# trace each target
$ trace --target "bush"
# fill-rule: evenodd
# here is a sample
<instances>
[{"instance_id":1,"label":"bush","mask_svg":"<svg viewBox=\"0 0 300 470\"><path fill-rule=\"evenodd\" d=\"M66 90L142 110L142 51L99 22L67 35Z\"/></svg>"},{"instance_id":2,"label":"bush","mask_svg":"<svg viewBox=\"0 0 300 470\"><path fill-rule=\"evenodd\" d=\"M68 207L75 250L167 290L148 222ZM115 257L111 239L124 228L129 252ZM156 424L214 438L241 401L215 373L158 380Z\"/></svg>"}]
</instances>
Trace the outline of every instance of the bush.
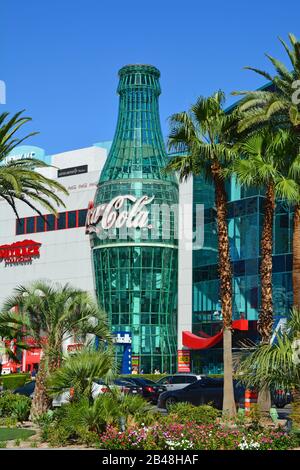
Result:
<instances>
[{"instance_id":1,"label":"bush","mask_svg":"<svg viewBox=\"0 0 300 470\"><path fill-rule=\"evenodd\" d=\"M159 423L152 426L139 428L137 427L129 429L123 432L119 432L117 428L110 426L107 429L100 437L100 446L105 449L112 450L224 450L285 450L294 448L298 445L298 441L291 435L289 435L281 430L265 430L262 432L255 431L245 432L245 429L230 429L214 424L197 424L193 421L183 424L174 423L170 424Z\"/></svg>"},{"instance_id":2,"label":"bush","mask_svg":"<svg viewBox=\"0 0 300 470\"><path fill-rule=\"evenodd\" d=\"M30 378L30 374L26 373L21 373L23 374L16 374L2 375L0 376L0 380L3 384L4 390L14 390L19 387L23 386Z\"/></svg>"},{"instance_id":3,"label":"bush","mask_svg":"<svg viewBox=\"0 0 300 470\"><path fill-rule=\"evenodd\" d=\"M215 408L209 405L193 406L192 404L183 402L184 403L176 403L170 407L169 416L171 422L186 423L184 422L192 421L198 424L206 424L215 423L217 419L221 416L221 412Z\"/></svg>"},{"instance_id":4,"label":"bush","mask_svg":"<svg viewBox=\"0 0 300 470\"><path fill-rule=\"evenodd\" d=\"M30 412L31 403L31 399L25 396L16 394L13 394L9 391L5 391L0 397L0 417L14 417L21 421L27 420Z\"/></svg>"},{"instance_id":5,"label":"bush","mask_svg":"<svg viewBox=\"0 0 300 470\"><path fill-rule=\"evenodd\" d=\"M13 408L13 416L15 416L18 421L22 423L24 421L26 421L29 417L31 405L31 401L26 400L22 399L19 399L14 403ZM28 397L23 397L26 398Z\"/></svg>"},{"instance_id":6,"label":"bush","mask_svg":"<svg viewBox=\"0 0 300 470\"><path fill-rule=\"evenodd\" d=\"M0 426L9 427L14 427L17 423L17 418L15 417L2 417L4 418L0 418Z\"/></svg>"},{"instance_id":7,"label":"bush","mask_svg":"<svg viewBox=\"0 0 300 470\"><path fill-rule=\"evenodd\" d=\"M49 441L53 446L63 445L68 442L74 442L92 445L99 443L99 434L103 433L108 425L111 425L121 429L121 424L128 426L136 423L137 418L141 419L146 416L149 409L149 405L141 396L122 395L116 391L104 394L97 397L92 404L85 398L78 402L75 402L64 405L56 411L43 414L37 421L41 429L41 436L44 441Z\"/></svg>"}]
</instances>

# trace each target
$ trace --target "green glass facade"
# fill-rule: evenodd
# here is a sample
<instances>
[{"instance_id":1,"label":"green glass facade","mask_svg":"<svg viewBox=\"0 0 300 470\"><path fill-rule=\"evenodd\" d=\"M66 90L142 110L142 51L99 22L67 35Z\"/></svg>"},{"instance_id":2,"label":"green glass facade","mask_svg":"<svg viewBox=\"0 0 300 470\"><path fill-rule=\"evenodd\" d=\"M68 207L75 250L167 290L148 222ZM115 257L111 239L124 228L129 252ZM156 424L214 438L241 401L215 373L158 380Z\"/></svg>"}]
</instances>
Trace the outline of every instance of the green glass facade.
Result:
<instances>
[{"instance_id":1,"label":"green glass facade","mask_svg":"<svg viewBox=\"0 0 300 470\"><path fill-rule=\"evenodd\" d=\"M112 228L106 231L106 237L92 236L92 243L95 283L98 301L108 314L113 332L130 332L132 337L132 356L138 356L140 371L149 372L155 369L171 371L176 370L177 294L177 265L178 261L177 242L174 231L176 227L176 211L172 211L170 217L170 225L167 231L161 214L155 219L150 209L149 214L149 226L140 229L130 228L125 237L119 228ZM101 174L94 202L95 206L106 204L116 197L128 195L138 198L145 196L154 197L153 204L159 205L164 204L171 206L178 204L178 185L174 176L164 174L162 170L166 164L167 158L160 127L158 99L160 93L159 72L155 67L148 65L129 65L120 70L118 92L120 96L118 121L115 136L105 165ZM130 205L128 201L122 209L130 210ZM117 349L117 356L121 361L121 348ZM153 238L154 229L157 234Z\"/></svg>"},{"instance_id":2,"label":"green glass facade","mask_svg":"<svg viewBox=\"0 0 300 470\"><path fill-rule=\"evenodd\" d=\"M260 243L263 219L264 203L264 195L256 190L245 190L239 187L234 180L226 187L229 200L228 207L228 225L233 273L233 319L245 318L249 320L249 331L245 332L235 331L233 339L234 350L238 351L244 341L250 340L256 342L258 338L256 327L260 303ZM220 315L218 268L217 235L214 204L214 191L212 186L207 184L200 178L194 178L194 204L205 203L205 227L204 248L193 253L193 333L198 334L203 331L210 335L216 334L222 327ZM287 316L292 304L292 251L293 209L287 204L278 200L274 220L273 245L273 290L274 324L282 317ZM193 370L203 373L222 373L222 342L209 350L193 352Z\"/></svg>"}]
</instances>

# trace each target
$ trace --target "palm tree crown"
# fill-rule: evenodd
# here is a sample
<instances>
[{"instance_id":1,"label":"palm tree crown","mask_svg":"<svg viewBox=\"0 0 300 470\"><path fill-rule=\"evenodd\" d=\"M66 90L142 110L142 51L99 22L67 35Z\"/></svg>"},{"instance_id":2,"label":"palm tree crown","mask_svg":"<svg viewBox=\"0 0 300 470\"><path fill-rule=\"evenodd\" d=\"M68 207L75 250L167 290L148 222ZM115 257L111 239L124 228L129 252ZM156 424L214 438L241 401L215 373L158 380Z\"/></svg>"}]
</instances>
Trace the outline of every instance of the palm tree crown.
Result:
<instances>
[{"instance_id":1,"label":"palm tree crown","mask_svg":"<svg viewBox=\"0 0 300 470\"><path fill-rule=\"evenodd\" d=\"M27 123L32 119L22 116L22 111L8 119L10 113L2 113L0 116L0 195L11 207L18 217L16 204L16 200L21 201L41 215L40 208L41 206L52 213L57 214L56 206L64 205L63 200L55 193L59 191L67 195L68 193L64 186L59 183L44 176L36 170L42 168L50 166L41 160L32 158L28 158L13 160L7 162L6 159L10 152L28 138L37 133L31 133L22 138L17 138L16 133Z\"/></svg>"},{"instance_id":2,"label":"palm tree crown","mask_svg":"<svg viewBox=\"0 0 300 470\"><path fill-rule=\"evenodd\" d=\"M272 86L254 91L248 91L234 92L235 95L242 95L246 98L239 104L239 110L244 114L238 126L239 131L267 125L271 120L273 127L285 128L291 126L298 133L300 129L300 101L292 98L299 96L300 64L300 43L293 34L289 34L289 38L291 47L283 40L279 38L288 56L291 67L291 71L280 61L266 53L266 55L274 67L276 72L274 76L267 72L253 67L246 67L246 69L254 71L271 82Z\"/></svg>"}]
</instances>

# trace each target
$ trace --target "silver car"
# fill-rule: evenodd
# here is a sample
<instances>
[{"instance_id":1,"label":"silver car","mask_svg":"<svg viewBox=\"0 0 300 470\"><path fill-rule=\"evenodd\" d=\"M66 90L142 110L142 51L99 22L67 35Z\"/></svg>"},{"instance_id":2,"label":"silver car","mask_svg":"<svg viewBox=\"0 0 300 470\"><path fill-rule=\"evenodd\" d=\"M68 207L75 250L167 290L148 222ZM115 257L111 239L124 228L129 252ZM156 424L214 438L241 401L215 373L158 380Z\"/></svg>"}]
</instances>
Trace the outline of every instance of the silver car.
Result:
<instances>
[{"instance_id":1,"label":"silver car","mask_svg":"<svg viewBox=\"0 0 300 470\"><path fill-rule=\"evenodd\" d=\"M196 381L201 379L201 376L196 374L188 373L180 373L176 374L168 375L162 378L158 381L157 382L158 384L163 385L167 388L167 391L172 391L176 390L181 389L192 383L196 382Z\"/></svg>"}]
</instances>

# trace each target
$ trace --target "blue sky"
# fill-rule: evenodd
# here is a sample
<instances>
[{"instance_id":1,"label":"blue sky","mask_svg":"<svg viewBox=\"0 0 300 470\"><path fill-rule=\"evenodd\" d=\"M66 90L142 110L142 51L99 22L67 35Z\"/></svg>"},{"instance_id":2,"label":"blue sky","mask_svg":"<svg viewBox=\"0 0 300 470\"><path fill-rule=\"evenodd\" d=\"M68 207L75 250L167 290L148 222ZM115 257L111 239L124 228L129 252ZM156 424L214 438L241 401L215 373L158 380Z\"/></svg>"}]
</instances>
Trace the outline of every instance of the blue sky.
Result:
<instances>
[{"instance_id":1,"label":"blue sky","mask_svg":"<svg viewBox=\"0 0 300 470\"><path fill-rule=\"evenodd\" d=\"M30 140L31 144L43 147L48 154L88 146L96 142L112 139L117 119L118 101L116 90L118 80L117 73L120 67L129 63L151 63L161 70L162 94L160 100L160 109L163 132L166 137L168 130L167 119L170 114L187 109L199 95L208 95L221 87L228 95L228 105L235 100L230 95L231 90L255 88L263 84L263 80L251 72L242 70L244 65L251 65L270 70L268 62L264 55L265 51L281 59L286 57L276 36L286 38L289 31L300 37L300 0L270 1L255 0L244 2L237 0L184 0L109 0L2 0L0 16L0 79L5 80L7 88L7 105L0 105L0 112L7 110L13 112L25 108L33 120L27 130L38 130L40 134Z\"/></svg>"}]
</instances>

